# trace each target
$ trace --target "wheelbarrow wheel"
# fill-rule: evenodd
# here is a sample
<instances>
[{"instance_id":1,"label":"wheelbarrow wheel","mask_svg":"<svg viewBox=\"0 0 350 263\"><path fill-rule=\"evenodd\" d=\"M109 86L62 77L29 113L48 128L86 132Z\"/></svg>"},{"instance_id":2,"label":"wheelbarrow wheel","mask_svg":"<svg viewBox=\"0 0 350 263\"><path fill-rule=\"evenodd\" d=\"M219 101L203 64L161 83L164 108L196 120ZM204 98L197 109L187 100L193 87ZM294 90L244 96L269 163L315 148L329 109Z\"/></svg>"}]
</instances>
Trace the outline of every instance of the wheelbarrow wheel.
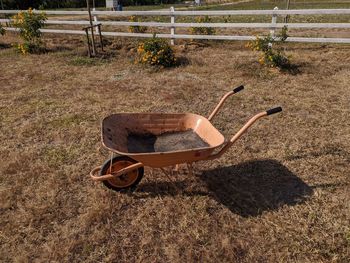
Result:
<instances>
[{"instance_id":1,"label":"wheelbarrow wheel","mask_svg":"<svg viewBox=\"0 0 350 263\"><path fill-rule=\"evenodd\" d=\"M125 189L134 190L137 185L141 180L144 174L144 167L139 167L141 168L136 169L117 177L108 180L102 181L106 187L116 191L120 191ZM105 162L102 167L100 171L100 175L112 174L117 172L122 169L138 162L129 157L125 156L117 156L112 159L112 166L110 159Z\"/></svg>"}]
</instances>

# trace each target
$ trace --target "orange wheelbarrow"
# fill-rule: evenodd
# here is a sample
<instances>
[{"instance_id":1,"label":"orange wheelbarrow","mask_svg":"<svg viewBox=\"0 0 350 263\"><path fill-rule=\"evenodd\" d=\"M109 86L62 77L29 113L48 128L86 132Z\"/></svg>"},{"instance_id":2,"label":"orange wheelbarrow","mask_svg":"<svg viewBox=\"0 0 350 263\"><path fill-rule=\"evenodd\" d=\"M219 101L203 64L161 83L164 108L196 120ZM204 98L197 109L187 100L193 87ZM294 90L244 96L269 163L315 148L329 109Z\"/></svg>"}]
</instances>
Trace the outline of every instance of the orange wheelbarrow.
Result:
<instances>
[{"instance_id":1,"label":"orange wheelbarrow","mask_svg":"<svg viewBox=\"0 0 350 263\"><path fill-rule=\"evenodd\" d=\"M164 167L172 166L180 164L187 164L192 174L192 163L203 160L209 160L217 158L224 154L227 150L254 122L263 117L282 111L282 107L277 107L257 114L248 121L230 140L225 141L224 137L210 122L217 113L227 98L245 88L240 86L224 95L216 107L208 118L192 113L120 113L111 115L102 120L102 143L105 148L112 152L112 156L101 166L94 168L90 173L91 178L95 181L101 181L108 187L114 190L133 189L142 180L145 165L152 168L160 168L164 171Z\"/></svg>"}]
</instances>

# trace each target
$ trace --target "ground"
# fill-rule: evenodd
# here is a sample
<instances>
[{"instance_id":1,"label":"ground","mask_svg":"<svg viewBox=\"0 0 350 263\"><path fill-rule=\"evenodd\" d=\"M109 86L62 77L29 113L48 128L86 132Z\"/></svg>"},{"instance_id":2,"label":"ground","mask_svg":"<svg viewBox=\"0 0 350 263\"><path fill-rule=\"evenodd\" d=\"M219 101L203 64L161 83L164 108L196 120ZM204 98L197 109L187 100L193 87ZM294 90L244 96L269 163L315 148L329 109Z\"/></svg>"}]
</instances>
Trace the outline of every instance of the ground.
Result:
<instances>
[{"instance_id":1,"label":"ground","mask_svg":"<svg viewBox=\"0 0 350 263\"><path fill-rule=\"evenodd\" d=\"M185 45L181 43L175 48L182 64L176 68L156 70L133 64L133 40L110 39L109 55L103 59L86 59L83 38L50 36L44 37L49 49L47 54L21 56L8 45L19 40L10 33L1 38L0 61L0 137L1 141L0 184L0 262L103 262L310 262L348 262L350 257L349 167L350 155L350 74L350 45L289 44L286 49L296 67L289 73L263 67L257 63L257 54L245 48L242 42L214 42L204 45ZM90 179L88 174L92 168L101 164L110 155L100 145L100 123L103 117L116 112L192 112L208 116L222 95L241 84L245 84L246 89L229 100L212 123L228 138L256 113L281 105L284 112L260 120L220 159L197 163L193 177L182 167L181 172L170 180L158 170L145 169L145 176L134 193L116 193Z\"/></svg>"}]
</instances>

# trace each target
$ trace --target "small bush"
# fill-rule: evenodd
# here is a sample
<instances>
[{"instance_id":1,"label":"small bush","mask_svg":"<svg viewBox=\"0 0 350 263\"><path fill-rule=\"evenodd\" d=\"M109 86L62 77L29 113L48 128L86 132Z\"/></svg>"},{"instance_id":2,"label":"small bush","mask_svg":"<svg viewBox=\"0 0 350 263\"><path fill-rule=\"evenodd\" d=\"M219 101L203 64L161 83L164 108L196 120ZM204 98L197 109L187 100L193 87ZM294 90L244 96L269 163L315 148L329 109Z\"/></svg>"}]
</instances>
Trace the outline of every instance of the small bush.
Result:
<instances>
[{"instance_id":1,"label":"small bush","mask_svg":"<svg viewBox=\"0 0 350 263\"><path fill-rule=\"evenodd\" d=\"M215 29L210 27L192 27L190 30L192 34L199 35L214 35L215 33ZM202 16L196 18L196 23L211 23L212 19L210 17L206 16L202 17Z\"/></svg>"},{"instance_id":2,"label":"small bush","mask_svg":"<svg viewBox=\"0 0 350 263\"><path fill-rule=\"evenodd\" d=\"M20 36L24 42L23 44L16 44L14 45L17 50L23 54L30 53L35 53L40 51L42 46L41 35L40 29L43 27L46 20L46 15L43 13L35 14L32 9L28 9L28 11L20 11L17 15L13 16L13 25L20 30Z\"/></svg>"},{"instance_id":3,"label":"small bush","mask_svg":"<svg viewBox=\"0 0 350 263\"><path fill-rule=\"evenodd\" d=\"M153 38L145 40L138 45L137 52L138 57L135 63L148 64L154 66L170 67L176 65L176 60L173 49L170 46L165 40L156 38L154 34Z\"/></svg>"},{"instance_id":4,"label":"small bush","mask_svg":"<svg viewBox=\"0 0 350 263\"><path fill-rule=\"evenodd\" d=\"M146 32L147 28L142 26L129 26L128 31L131 33L142 33ZM131 16L129 19L129 22L141 22L141 19L136 19L136 17L135 16Z\"/></svg>"},{"instance_id":5,"label":"small bush","mask_svg":"<svg viewBox=\"0 0 350 263\"><path fill-rule=\"evenodd\" d=\"M287 33L287 27L283 27L281 33L275 38L271 36L271 33L267 36L262 38L257 36L255 40L250 41L246 46L254 51L262 52L262 54L258 60L260 64L283 69L289 66L290 62L289 58L285 55L283 50L281 46L284 43L288 36Z\"/></svg>"}]
</instances>

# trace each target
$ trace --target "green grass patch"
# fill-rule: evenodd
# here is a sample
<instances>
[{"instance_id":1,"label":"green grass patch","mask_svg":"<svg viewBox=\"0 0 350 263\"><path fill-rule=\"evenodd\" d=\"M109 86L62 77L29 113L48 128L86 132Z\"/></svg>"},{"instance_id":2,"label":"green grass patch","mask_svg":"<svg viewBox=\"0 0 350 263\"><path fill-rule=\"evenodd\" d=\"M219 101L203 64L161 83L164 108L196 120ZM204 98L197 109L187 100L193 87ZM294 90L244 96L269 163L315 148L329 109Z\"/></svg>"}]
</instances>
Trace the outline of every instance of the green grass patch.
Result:
<instances>
[{"instance_id":1,"label":"green grass patch","mask_svg":"<svg viewBox=\"0 0 350 263\"><path fill-rule=\"evenodd\" d=\"M50 167L57 167L63 165L67 165L72 164L79 154L79 149L71 147L57 145L55 146L49 146L44 148L42 152L43 159L45 160Z\"/></svg>"},{"instance_id":2,"label":"green grass patch","mask_svg":"<svg viewBox=\"0 0 350 263\"><path fill-rule=\"evenodd\" d=\"M213 5L206 5L194 8L194 9L199 10L246 10L263 9L265 10L272 9L277 6L280 9L286 9L287 5L287 1L254 1L245 2L239 3L234 3L230 5L221 5L217 4ZM295 1L291 1L288 9L324 9L349 8L349 3L344 1L324 1L320 0L316 1L307 1L307 2L300 0Z\"/></svg>"},{"instance_id":3,"label":"green grass patch","mask_svg":"<svg viewBox=\"0 0 350 263\"><path fill-rule=\"evenodd\" d=\"M90 119L88 116L79 114L75 114L71 115L67 115L60 117L62 118L55 119L49 122L48 121L48 125L54 128L63 128L70 127L74 126L82 124L81 123L89 121Z\"/></svg>"},{"instance_id":4,"label":"green grass patch","mask_svg":"<svg viewBox=\"0 0 350 263\"><path fill-rule=\"evenodd\" d=\"M70 63L68 64L75 66L96 66L108 63L110 62L110 60L105 58L93 58L82 56L76 56L68 62Z\"/></svg>"}]
</instances>

